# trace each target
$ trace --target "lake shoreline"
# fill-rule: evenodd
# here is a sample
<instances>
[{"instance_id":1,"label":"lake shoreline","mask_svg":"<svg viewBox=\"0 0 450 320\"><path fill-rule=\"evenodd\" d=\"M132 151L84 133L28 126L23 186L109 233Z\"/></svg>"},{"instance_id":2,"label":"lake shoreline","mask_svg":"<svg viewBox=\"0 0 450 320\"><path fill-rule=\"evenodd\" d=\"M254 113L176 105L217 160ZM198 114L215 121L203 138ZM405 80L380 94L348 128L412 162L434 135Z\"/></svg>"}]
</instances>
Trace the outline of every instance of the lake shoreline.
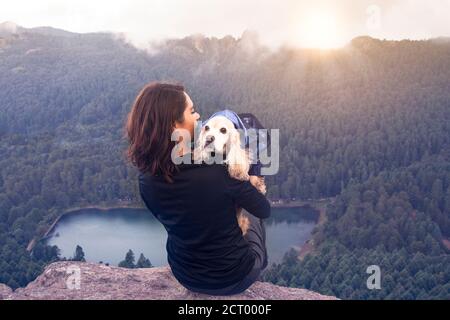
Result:
<instances>
[{"instance_id":1,"label":"lake shoreline","mask_svg":"<svg viewBox=\"0 0 450 320\"><path fill-rule=\"evenodd\" d=\"M94 263L101 261L116 265L122 260L126 252L131 249L137 255L143 253L155 266L165 262L166 256L165 247L167 239L167 232L149 211L144 209L115 208L108 211L102 211L92 208L83 210L73 209L62 217L53 229L49 232L48 237L39 242L38 246L44 245L57 246L60 250L60 257L68 258L74 255L74 249L78 244L83 248L86 260ZM317 222L316 210L309 207L299 209L285 208L273 208L271 217L266 220L267 244L267 249L270 254L270 262L279 263L287 250L291 247L300 246L308 240Z\"/></svg>"},{"instance_id":2,"label":"lake shoreline","mask_svg":"<svg viewBox=\"0 0 450 320\"><path fill-rule=\"evenodd\" d=\"M27 246L27 251L31 252L38 241L39 242L48 239L51 235L52 232L60 220L67 215L74 215L85 210L92 210L107 211L117 209L125 209L148 210L145 206L137 206L136 203L128 202L120 202L122 203L103 205L92 205L72 207L67 209L58 216L50 226L42 237L32 239ZM331 198L324 198L326 199L310 200L285 200L277 201L269 200L272 208L293 208L312 207L317 213L317 225L323 223L324 216L323 218L324 211L320 207L329 203Z\"/></svg>"},{"instance_id":3,"label":"lake shoreline","mask_svg":"<svg viewBox=\"0 0 450 320\"><path fill-rule=\"evenodd\" d=\"M41 241L46 240L54 229L57 224L61 219L67 215L73 215L84 210L93 210L106 211L116 209L146 209L143 207L139 207L134 204L128 204L120 203L115 205L111 204L107 205L93 205L81 206L73 207L66 209L60 214L57 217L49 227L42 237L36 237L31 240L27 246L26 251L31 252L36 244Z\"/></svg>"},{"instance_id":4,"label":"lake shoreline","mask_svg":"<svg viewBox=\"0 0 450 320\"><path fill-rule=\"evenodd\" d=\"M146 210L146 208L144 207L140 207L133 205L128 205L112 206L108 205L110 206L93 206L73 207L69 209L68 209L59 215L51 225L44 235L39 240L39 241L43 240L47 238L51 235L51 233L59 221L64 217L68 215L74 215L80 213L81 213L86 210L90 210L105 211L105 212L116 209L127 209Z\"/></svg>"},{"instance_id":5,"label":"lake shoreline","mask_svg":"<svg viewBox=\"0 0 450 320\"><path fill-rule=\"evenodd\" d=\"M126 209L149 210L145 207L137 206L132 203L120 203L122 204L115 205L111 204L107 205L95 205L72 207L67 209L57 217L46 232L42 238L45 238L49 235L61 218L69 214L75 214L80 211L85 210L92 210L107 211L117 209ZM269 199L272 208L299 208L309 206L316 208L312 203L316 203L318 201L298 201L282 202L282 203L271 201ZM318 217L318 221L321 219Z\"/></svg>"},{"instance_id":6,"label":"lake shoreline","mask_svg":"<svg viewBox=\"0 0 450 320\"><path fill-rule=\"evenodd\" d=\"M136 206L135 204L123 204L118 205L94 205L74 207L68 209L59 215L46 232L43 237L44 238L48 236L54 228L61 218L69 214L75 214L80 211L87 210L92 210L107 211L117 209L124 209L149 210L145 207ZM304 207L309 206L315 209L318 213L318 221L320 221L320 210L316 208L316 206L311 204L316 204L318 200L314 201L303 201L293 201L280 203L272 201L270 201L271 207L276 208L300 208Z\"/></svg>"}]
</instances>

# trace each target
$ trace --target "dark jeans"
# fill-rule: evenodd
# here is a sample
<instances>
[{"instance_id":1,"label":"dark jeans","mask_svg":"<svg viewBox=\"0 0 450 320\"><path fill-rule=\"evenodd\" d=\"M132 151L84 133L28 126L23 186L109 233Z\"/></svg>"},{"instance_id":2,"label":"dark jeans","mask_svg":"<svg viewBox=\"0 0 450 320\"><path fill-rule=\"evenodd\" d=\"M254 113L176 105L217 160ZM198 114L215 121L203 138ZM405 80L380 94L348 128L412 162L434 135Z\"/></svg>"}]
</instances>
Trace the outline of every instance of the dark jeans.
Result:
<instances>
[{"instance_id":1,"label":"dark jeans","mask_svg":"<svg viewBox=\"0 0 450 320\"><path fill-rule=\"evenodd\" d=\"M253 284L258 279L261 272L263 270L267 267L268 262L267 258L266 241L266 233L263 220L254 216L243 209L243 211L249 218L250 222L250 226L244 238L249 242L251 253L255 255L255 265L248 275L245 276L242 280L237 283L227 287L218 289L200 289L184 286L191 291L213 295L232 295L241 293Z\"/></svg>"}]
</instances>

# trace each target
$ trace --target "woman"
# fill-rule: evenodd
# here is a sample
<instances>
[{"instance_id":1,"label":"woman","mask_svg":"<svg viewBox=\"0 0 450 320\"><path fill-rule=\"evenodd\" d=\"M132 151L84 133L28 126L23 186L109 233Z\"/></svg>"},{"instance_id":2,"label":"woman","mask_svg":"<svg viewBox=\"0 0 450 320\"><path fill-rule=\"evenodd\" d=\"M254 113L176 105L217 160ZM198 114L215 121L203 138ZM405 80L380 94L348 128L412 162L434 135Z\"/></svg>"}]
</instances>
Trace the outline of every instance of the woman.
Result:
<instances>
[{"instance_id":1,"label":"woman","mask_svg":"<svg viewBox=\"0 0 450 320\"><path fill-rule=\"evenodd\" d=\"M258 277L267 264L267 256L265 244L265 229L261 219L270 216L270 205L266 198L247 181L240 181L230 178L223 164L184 164L176 165L170 158L176 142L170 140L174 129L186 129L193 137L196 122L200 117L183 86L165 83L154 82L145 86L137 96L127 119L126 130L129 143L127 154L128 158L139 170L139 186L140 194L146 206L163 225L167 231L168 235L166 246L169 264L175 277L183 286L192 291L215 295L227 295L239 293L248 288ZM236 220L236 205L247 210L251 225L244 238ZM193 152L189 147L181 150L180 156Z\"/></svg>"}]
</instances>

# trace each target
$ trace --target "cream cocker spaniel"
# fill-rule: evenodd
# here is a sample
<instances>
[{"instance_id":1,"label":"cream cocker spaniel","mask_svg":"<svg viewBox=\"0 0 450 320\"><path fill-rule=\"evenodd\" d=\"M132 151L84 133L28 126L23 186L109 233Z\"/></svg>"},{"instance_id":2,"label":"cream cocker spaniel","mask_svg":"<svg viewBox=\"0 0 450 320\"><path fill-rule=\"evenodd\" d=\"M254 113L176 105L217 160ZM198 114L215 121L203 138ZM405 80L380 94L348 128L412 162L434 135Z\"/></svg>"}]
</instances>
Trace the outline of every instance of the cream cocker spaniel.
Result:
<instances>
[{"instance_id":1,"label":"cream cocker spaniel","mask_svg":"<svg viewBox=\"0 0 450 320\"><path fill-rule=\"evenodd\" d=\"M213 158L223 160L223 164L227 165L229 175L233 178L244 181L249 180L255 188L263 194L266 194L266 186L263 177L257 176L249 176L248 172L250 167L253 154L241 146L241 140L240 133L235 127L232 121L223 116L219 115L210 119L201 129L194 154L196 160L200 159L209 161ZM237 208L237 216L238 224L245 236L250 225L248 217L242 212L242 208Z\"/></svg>"}]
</instances>

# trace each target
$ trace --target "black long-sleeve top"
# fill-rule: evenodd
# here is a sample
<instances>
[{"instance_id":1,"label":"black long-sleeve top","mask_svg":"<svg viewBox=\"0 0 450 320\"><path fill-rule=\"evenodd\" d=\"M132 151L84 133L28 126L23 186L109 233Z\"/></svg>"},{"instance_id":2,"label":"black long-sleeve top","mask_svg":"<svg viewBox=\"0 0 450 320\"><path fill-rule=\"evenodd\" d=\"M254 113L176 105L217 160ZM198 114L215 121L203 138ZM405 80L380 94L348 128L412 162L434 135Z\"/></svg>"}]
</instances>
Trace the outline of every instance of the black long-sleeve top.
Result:
<instances>
[{"instance_id":1,"label":"black long-sleeve top","mask_svg":"<svg viewBox=\"0 0 450 320\"><path fill-rule=\"evenodd\" d=\"M250 182L237 180L230 177L226 167L220 164L209 164L182 164L177 167L181 170L175 174L173 183L167 183L161 175L139 174L139 186L140 194L146 206L164 226L168 234L166 246L168 257L168 262L176 279L181 283L195 288L210 289L222 288L236 283L245 277L251 270L255 261L255 257L249 247L248 242L244 239L236 218L236 206L242 207L255 216L267 219L270 215L270 203Z\"/></svg>"}]
</instances>

